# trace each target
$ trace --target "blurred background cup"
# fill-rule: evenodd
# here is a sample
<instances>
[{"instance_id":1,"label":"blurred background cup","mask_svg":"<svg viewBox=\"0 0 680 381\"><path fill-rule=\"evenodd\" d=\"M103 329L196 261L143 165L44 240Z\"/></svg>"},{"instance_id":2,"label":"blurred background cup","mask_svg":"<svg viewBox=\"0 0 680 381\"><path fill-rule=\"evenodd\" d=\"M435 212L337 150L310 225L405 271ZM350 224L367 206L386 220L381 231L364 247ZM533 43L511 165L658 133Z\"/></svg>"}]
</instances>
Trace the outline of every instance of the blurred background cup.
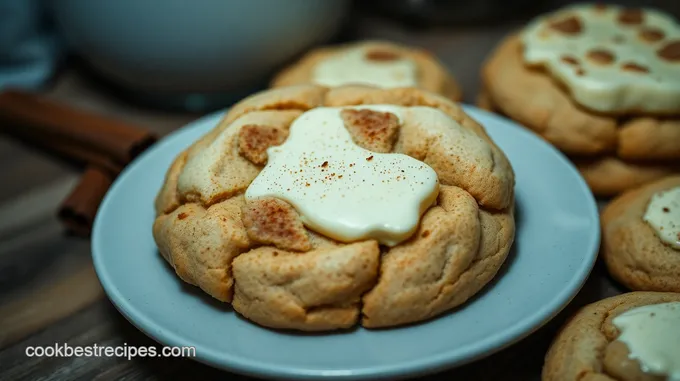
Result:
<instances>
[{"instance_id":1,"label":"blurred background cup","mask_svg":"<svg viewBox=\"0 0 680 381\"><path fill-rule=\"evenodd\" d=\"M177 107L198 111L221 107L266 85L274 71L297 55L316 44L330 40L342 26L350 4L347 0L129 0L104 1L82 0L52 0L51 9L58 31L70 49L80 57L97 73L138 100L160 106Z\"/></svg>"},{"instance_id":2,"label":"blurred background cup","mask_svg":"<svg viewBox=\"0 0 680 381\"><path fill-rule=\"evenodd\" d=\"M49 81L56 70L62 54L61 45L49 22L49 16L45 11L42 0L0 0L0 90L7 88L19 88L27 90L37 90L43 88Z\"/></svg>"}]
</instances>

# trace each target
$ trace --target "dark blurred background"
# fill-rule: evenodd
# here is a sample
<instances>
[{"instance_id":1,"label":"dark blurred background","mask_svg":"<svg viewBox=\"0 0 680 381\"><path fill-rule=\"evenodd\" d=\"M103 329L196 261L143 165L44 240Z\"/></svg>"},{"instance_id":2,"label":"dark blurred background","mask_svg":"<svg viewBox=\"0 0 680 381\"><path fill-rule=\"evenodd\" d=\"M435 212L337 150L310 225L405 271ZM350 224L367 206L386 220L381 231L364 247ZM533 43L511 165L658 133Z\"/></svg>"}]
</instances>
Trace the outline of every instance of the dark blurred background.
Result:
<instances>
[{"instance_id":1,"label":"dark blurred background","mask_svg":"<svg viewBox=\"0 0 680 381\"><path fill-rule=\"evenodd\" d=\"M46 88L62 68L75 68L127 100L147 106L204 112L227 106L245 95L265 87L274 73L315 46L358 39L375 38L389 39L430 49L460 78L468 102L476 90L475 70L498 38L540 13L554 9L572 2L564 0L476 0L470 1L438 0L225 0L167 1L145 0L93 1L84 0L1 0L0 5L0 87ZM678 16L680 12L680 0L629 1L612 2L622 5L656 7Z\"/></svg>"},{"instance_id":2,"label":"dark blurred background","mask_svg":"<svg viewBox=\"0 0 680 381\"><path fill-rule=\"evenodd\" d=\"M365 9L409 21L417 25L444 26L480 25L524 20L537 15L566 5L578 3L585 3L585 1L551 0L480 0L466 1L444 0L378 0L366 1L356 0L354 3L357 8ZM620 1L592 1L597 3L612 4L635 7L655 7L671 13L677 16L680 11L680 2L671 0L631 1L624 0Z\"/></svg>"}]
</instances>

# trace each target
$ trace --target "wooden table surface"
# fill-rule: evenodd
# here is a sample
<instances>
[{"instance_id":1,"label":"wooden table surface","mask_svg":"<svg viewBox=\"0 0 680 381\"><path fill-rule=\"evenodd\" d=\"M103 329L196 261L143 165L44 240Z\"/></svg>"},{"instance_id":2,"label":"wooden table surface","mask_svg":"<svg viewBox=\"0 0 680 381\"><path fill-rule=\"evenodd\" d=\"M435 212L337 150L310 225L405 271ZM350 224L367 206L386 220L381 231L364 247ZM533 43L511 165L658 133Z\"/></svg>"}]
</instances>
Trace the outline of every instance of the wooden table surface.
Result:
<instances>
[{"instance_id":1,"label":"wooden table surface","mask_svg":"<svg viewBox=\"0 0 680 381\"><path fill-rule=\"evenodd\" d=\"M116 311L103 292L93 269L88 240L67 236L55 217L56 208L72 187L80 174L78 170L0 136L0 282L0 379L15 380L109 379L146 380L186 377L192 379L248 379L216 370L188 359L93 357L28 357L25 352L27 346L67 343L71 345L146 346L156 344L137 330ZM410 31L389 22L368 19L356 21L356 38L386 38L427 48L440 57L462 84L466 102L473 102L478 90L479 65L500 37L518 26L511 24L451 30ZM584 288L569 306L548 324L526 339L494 355L460 368L423 378L427 380L539 380L544 354L557 329L567 316L582 305L623 291L610 280L599 263ZM135 106L113 96L108 88L71 68L62 72L45 94L73 106L111 116L143 126L161 134L166 134L196 118L196 114L163 112Z\"/></svg>"}]
</instances>

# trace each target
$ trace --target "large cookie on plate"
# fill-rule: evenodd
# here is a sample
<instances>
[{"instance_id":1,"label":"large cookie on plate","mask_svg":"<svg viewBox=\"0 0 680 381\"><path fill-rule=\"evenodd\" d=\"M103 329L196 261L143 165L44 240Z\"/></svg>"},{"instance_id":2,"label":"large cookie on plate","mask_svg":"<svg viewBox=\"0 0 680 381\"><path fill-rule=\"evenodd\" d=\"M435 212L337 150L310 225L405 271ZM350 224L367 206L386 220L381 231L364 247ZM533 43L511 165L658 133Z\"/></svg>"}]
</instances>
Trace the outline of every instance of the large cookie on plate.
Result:
<instances>
[{"instance_id":1,"label":"large cookie on plate","mask_svg":"<svg viewBox=\"0 0 680 381\"><path fill-rule=\"evenodd\" d=\"M384 89L362 86L342 86L331 89L313 85L299 85L260 92L235 105L215 128L179 155L169 169L155 205L157 215L152 231L161 254L183 280L198 287L220 301L231 303L236 311L256 323L273 328L318 331L351 327L359 323L366 327L388 327L429 319L462 304L492 279L504 261L514 240L514 172L506 157L481 126L447 98L419 89Z\"/></svg>"}]
</instances>

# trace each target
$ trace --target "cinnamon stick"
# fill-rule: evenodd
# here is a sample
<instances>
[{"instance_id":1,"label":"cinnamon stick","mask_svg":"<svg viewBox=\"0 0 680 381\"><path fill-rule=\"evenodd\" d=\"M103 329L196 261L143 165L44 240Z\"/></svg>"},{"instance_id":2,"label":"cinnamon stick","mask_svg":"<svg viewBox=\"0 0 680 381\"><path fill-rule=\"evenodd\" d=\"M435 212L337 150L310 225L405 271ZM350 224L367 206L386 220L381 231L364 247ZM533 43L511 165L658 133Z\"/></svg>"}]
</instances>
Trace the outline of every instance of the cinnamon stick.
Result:
<instances>
[{"instance_id":1,"label":"cinnamon stick","mask_svg":"<svg viewBox=\"0 0 680 381\"><path fill-rule=\"evenodd\" d=\"M107 170L91 165L86 169L79 182L70 194L61 205L58 211L58 217L66 227L70 231L80 236L89 237L93 223L100 205L109 188L112 184L115 178L115 174Z\"/></svg>"},{"instance_id":2,"label":"cinnamon stick","mask_svg":"<svg viewBox=\"0 0 680 381\"><path fill-rule=\"evenodd\" d=\"M109 157L95 152L90 149L77 145L72 142L59 140L56 141L33 139L22 133L17 133L12 136L28 144L33 147L53 154L70 162L73 162L81 166L93 165L113 173L119 173L124 166Z\"/></svg>"},{"instance_id":3,"label":"cinnamon stick","mask_svg":"<svg viewBox=\"0 0 680 381\"><path fill-rule=\"evenodd\" d=\"M99 205L116 177L128 163L157 140L156 136L148 131L111 119L74 109L46 99L38 95L16 90L6 90L0 94L0 130L34 146L87 166L81 180L61 205L58 211L58 217L70 231L82 236L89 236Z\"/></svg>"},{"instance_id":4,"label":"cinnamon stick","mask_svg":"<svg viewBox=\"0 0 680 381\"><path fill-rule=\"evenodd\" d=\"M0 94L0 131L7 133L49 150L56 151L72 159L84 162L91 162L94 157L104 157L120 166L124 166L158 139L155 135L143 129L131 126L125 123L83 111L79 111L46 99L38 95L16 90L6 90Z\"/></svg>"}]
</instances>

